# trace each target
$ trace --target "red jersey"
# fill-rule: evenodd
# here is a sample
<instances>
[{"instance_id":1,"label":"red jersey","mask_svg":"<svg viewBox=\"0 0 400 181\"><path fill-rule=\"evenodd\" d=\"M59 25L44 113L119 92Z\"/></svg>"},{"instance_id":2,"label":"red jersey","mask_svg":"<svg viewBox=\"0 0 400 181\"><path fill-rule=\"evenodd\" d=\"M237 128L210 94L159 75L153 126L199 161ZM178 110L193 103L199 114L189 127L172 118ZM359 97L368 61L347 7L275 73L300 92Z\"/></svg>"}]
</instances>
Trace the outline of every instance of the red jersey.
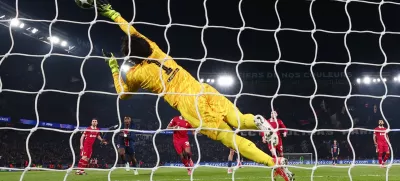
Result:
<instances>
[{"instance_id":1,"label":"red jersey","mask_svg":"<svg viewBox=\"0 0 400 181\"><path fill-rule=\"evenodd\" d=\"M190 123L183 119L183 117L179 116L175 116L171 121L168 126L171 127L177 126L179 128L177 129L184 128L192 128L192 125L191 127ZM173 140L176 141L187 141L188 139L187 130L175 130L173 134Z\"/></svg>"},{"instance_id":2,"label":"red jersey","mask_svg":"<svg viewBox=\"0 0 400 181\"><path fill-rule=\"evenodd\" d=\"M276 119L276 122L274 119L270 118L270 119L265 120L270 124L272 128L277 129L279 128L280 130L277 131L277 135L280 140L281 138L281 133L285 133L287 134L288 130L287 132L286 127L281 119ZM261 136L263 137L264 136L264 132L261 132Z\"/></svg>"},{"instance_id":3,"label":"red jersey","mask_svg":"<svg viewBox=\"0 0 400 181\"><path fill-rule=\"evenodd\" d=\"M96 139L100 133L101 132L95 131L92 130L98 130L100 129L98 128L93 129L90 125L90 127L86 128L85 132L83 133L85 137L83 146L92 146L94 143Z\"/></svg>"},{"instance_id":4,"label":"red jersey","mask_svg":"<svg viewBox=\"0 0 400 181\"><path fill-rule=\"evenodd\" d=\"M374 129L374 133L376 138L376 143L379 145L387 145L386 134L386 129L385 127L381 127L379 126Z\"/></svg>"}]
</instances>

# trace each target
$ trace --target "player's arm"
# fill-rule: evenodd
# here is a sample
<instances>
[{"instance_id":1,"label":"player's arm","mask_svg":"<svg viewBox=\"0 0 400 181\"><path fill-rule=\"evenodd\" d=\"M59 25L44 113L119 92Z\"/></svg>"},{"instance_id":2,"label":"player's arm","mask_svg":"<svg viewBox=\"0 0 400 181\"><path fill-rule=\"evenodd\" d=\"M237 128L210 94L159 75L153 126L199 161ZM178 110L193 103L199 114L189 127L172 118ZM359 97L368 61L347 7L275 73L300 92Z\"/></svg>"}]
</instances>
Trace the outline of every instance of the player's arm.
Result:
<instances>
[{"instance_id":1,"label":"player's arm","mask_svg":"<svg viewBox=\"0 0 400 181\"><path fill-rule=\"evenodd\" d=\"M107 142L102 138L100 134L99 135L98 133L97 138L101 143L107 144Z\"/></svg>"},{"instance_id":2,"label":"player's arm","mask_svg":"<svg viewBox=\"0 0 400 181\"><path fill-rule=\"evenodd\" d=\"M80 149L84 148L83 147L83 143L85 136L85 132L81 135L80 142Z\"/></svg>"},{"instance_id":3,"label":"player's arm","mask_svg":"<svg viewBox=\"0 0 400 181\"><path fill-rule=\"evenodd\" d=\"M333 147L331 145L331 153L333 156Z\"/></svg>"},{"instance_id":4,"label":"player's arm","mask_svg":"<svg viewBox=\"0 0 400 181\"><path fill-rule=\"evenodd\" d=\"M98 6L97 5L98 8L97 9L100 14L107 18L109 18L113 21L119 24L120 28L129 36L136 36L145 39L149 44L153 42L146 37L140 33L121 16L120 13L114 10L113 9L110 3L105 0L97 0Z\"/></svg>"},{"instance_id":5,"label":"player's arm","mask_svg":"<svg viewBox=\"0 0 400 181\"><path fill-rule=\"evenodd\" d=\"M285 125L284 124L282 120L279 120L278 122L279 126L279 130L280 128L283 132L283 137L286 137L288 132L288 130L287 130Z\"/></svg>"},{"instance_id":6,"label":"player's arm","mask_svg":"<svg viewBox=\"0 0 400 181\"><path fill-rule=\"evenodd\" d=\"M388 135L389 134L385 134L387 142L390 143L390 141Z\"/></svg>"},{"instance_id":7,"label":"player's arm","mask_svg":"<svg viewBox=\"0 0 400 181\"><path fill-rule=\"evenodd\" d=\"M176 123L173 118L168 125L166 129L176 129L177 127Z\"/></svg>"},{"instance_id":8,"label":"player's arm","mask_svg":"<svg viewBox=\"0 0 400 181\"><path fill-rule=\"evenodd\" d=\"M377 146L376 135L376 131L374 131L373 137L374 145Z\"/></svg>"},{"instance_id":9,"label":"player's arm","mask_svg":"<svg viewBox=\"0 0 400 181\"><path fill-rule=\"evenodd\" d=\"M340 153L340 148L338 144L337 151L337 155L341 154Z\"/></svg>"},{"instance_id":10,"label":"player's arm","mask_svg":"<svg viewBox=\"0 0 400 181\"><path fill-rule=\"evenodd\" d=\"M106 64L107 62L111 70L113 76L114 86L118 94L119 94L122 92L136 92L139 88L138 83L137 83L131 78L127 77L127 81L131 81L127 85L122 78L119 73L119 68L118 63L113 54L102 50L103 54L104 57L108 57L106 59ZM131 94L122 94L120 97L120 99L124 100L128 99L133 95Z\"/></svg>"}]
</instances>

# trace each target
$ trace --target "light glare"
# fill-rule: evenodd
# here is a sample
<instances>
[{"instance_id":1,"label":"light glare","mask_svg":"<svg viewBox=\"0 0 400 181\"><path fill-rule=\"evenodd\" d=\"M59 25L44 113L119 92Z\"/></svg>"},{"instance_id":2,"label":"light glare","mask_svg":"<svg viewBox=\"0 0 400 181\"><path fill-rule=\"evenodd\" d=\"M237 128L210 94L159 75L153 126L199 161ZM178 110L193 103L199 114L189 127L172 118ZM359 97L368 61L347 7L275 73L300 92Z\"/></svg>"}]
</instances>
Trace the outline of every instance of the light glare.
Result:
<instances>
[{"instance_id":1,"label":"light glare","mask_svg":"<svg viewBox=\"0 0 400 181\"><path fill-rule=\"evenodd\" d=\"M359 78L358 77L356 81L358 82L356 83L361 83L361 79Z\"/></svg>"},{"instance_id":2,"label":"light glare","mask_svg":"<svg viewBox=\"0 0 400 181\"><path fill-rule=\"evenodd\" d=\"M62 41L61 43L61 47L62 45L63 47L67 46L68 43L66 41Z\"/></svg>"},{"instance_id":3,"label":"light glare","mask_svg":"<svg viewBox=\"0 0 400 181\"><path fill-rule=\"evenodd\" d=\"M12 18L10 22L11 26L15 26L15 27L19 26L20 22L17 18L13 18L13 20Z\"/></svg>"},{"instance_id":4,"label":"light glare","mask_svg":"<svg viewBox=\"0 0 400 181\"><path fill-rule=\"evenodd\" d=\"M38 32L38 29L34 28L33 28L31 32L34 34Z\"/></svg>"},{"instance_id":5,"label":"light glare","mask_svg":"<svg viewBox=\"0 0 400 181\"><path fill-rule=\"evenodd\" d=\"M234 80L233 79L231 76L220 76L217 81L218 83L218 85L226 87L229 86L233 85Z\"/></svg>"},{"instance_id":6,"label":"light glare","mask_svg":"<svg viewBox=\"0 0 400 181\"><path fill-rule=\"evenodd\" d=\"M371 80L369 77L364 77L363 82L363 83L368 84L370 84Z\"/></svg>"},{"instance_id":7,"label":"light glare","mask_svg":"<svg viewBox=\"0 0 400 181\"><path fill-rule=\"evenodd\" d=\"M52 37L47 38L52 42L52 43L57 44L61 41L60 40L58 37L54 36Z\"/></svg>"}]
</instances>

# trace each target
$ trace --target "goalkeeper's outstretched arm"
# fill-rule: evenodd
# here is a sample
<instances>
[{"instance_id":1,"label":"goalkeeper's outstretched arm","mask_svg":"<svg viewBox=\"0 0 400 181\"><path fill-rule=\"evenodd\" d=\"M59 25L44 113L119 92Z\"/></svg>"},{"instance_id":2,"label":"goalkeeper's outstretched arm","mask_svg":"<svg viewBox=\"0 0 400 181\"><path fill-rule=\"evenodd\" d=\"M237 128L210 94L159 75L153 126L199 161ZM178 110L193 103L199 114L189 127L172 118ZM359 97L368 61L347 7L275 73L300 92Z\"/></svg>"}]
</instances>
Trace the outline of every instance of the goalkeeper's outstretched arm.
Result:
<instances>
[{"instance_id":1,"label":"goalkeeper's outstretched arm","mask_svg":"<svg viewBox=\"0 0 400 181\"><path fill-rule=\"evenodd\" d=\"M107 57L106 58L106 61L108 64L111 70L113 78L114 84L114 86L118 94L119 94L122 92L136 92L139 88L138 84L136 82L132 82L132 79L128 78L130 79L127 78L127 80L131 80L131 82L125 83L119 73L119 68L118 63L113 54L111 53L104 52L104 49L103 52L103 56ZM128 99L133 95L129 94L122 94L120 97L120 99L124 100ZM128 72L126 76L129 76L129 72Z\"/></svg>"},{"instance_id":2,"label":"goalkeeper's outstretched arm","mask_svg":"<svg viewBox=\"0 0 400 181\"><path fill-rule=\"evenodd\" d=\"M120 28L129 36L136 36L136 37L145 39L149 44L153 42L146 37L140 33L120 15L120 13L114 10L109 2L106 1L108 0L98 0L99 5L97 6L98 8L98 12L105 17L109 18L115 22L119 24Z\"/></svg>"}]
</instances>

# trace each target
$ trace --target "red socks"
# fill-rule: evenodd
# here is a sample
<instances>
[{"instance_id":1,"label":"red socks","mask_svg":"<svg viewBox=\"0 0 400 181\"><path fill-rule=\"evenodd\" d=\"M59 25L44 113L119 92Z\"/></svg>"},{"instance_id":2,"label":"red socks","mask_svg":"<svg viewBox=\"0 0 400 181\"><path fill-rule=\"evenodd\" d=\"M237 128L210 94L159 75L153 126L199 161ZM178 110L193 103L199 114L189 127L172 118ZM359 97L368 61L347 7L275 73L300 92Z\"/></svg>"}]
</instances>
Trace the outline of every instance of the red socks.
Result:
<instances>
[{"instance_id":1,"label":"red socks","mask_svg":"<svg viewBox=\"0 0 400 181\"><path fill-rule=\"evenodd\" d=\"M189 160L188 160L184 158L181 159L181 160L185 167L189 167Z\"/></svg>"},{"instance_id":2,"label":"red socks","mask_svg":"<svg viewBox=\"0 0 400 181\"><path fill-rule=\"evenodd\" d=\"M383 163L385 163L388 159L390 155L390 153L385 153L384 160L383 158Z\"/></svg>"},{"instance_id":3,"label":"red socks","mask_svg":"<svg viewBox=\"0 0 400 181\"><path fill-rule=\"evenodd\" d=\"M88 163L88 161L81 159L80 160L78 164L78 168L82 169L80 170L83 171L83 168L87 167Z\"/></svg>"},{"instance_id":4,"label":"red socks","mask_svg":"<svg viewBox=\"0 0 400 181\"><path fill-rule=\"evenodd\" d=\"M378 156L379 164L382 164L382 153L380 152L379 151Z\"/></svg>"}]
</instances>

